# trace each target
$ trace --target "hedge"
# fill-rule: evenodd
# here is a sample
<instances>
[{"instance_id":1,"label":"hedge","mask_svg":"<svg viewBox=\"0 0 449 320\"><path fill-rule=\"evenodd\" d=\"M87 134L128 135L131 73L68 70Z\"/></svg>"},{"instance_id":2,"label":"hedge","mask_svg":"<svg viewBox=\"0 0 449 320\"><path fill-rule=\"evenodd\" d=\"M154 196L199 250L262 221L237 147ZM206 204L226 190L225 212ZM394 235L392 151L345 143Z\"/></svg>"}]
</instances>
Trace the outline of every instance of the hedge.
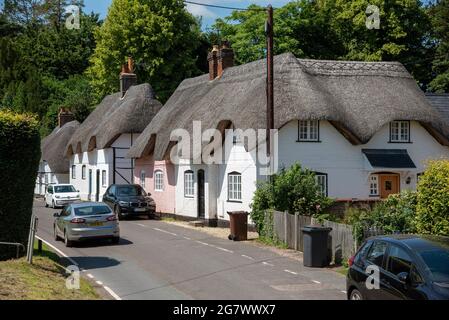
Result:
<instances>
[{"instance_id":1,"label":"hedge","mask_svg":"<svg viewBox=\"0 0 449 320\"><path fill-rule=\"evenodd\" d=\"M41 153L40 146L39 124L35 118L31 115L25 114L19 114L6 110L0 110L0 242L15 242L27 245L30 221L32 212L34 190ZM9 248L5 246L0 246L0 261L15 257L15 248Z\"/></svg>"},{"instance_id":2,"label":"hedge","mask_svg":"<svg viewBox=\"0 0 449 320\"><path fill-rule=\"evenodd\" d=\"M434 160L428 162L428 167L420 179L418 186L417 224L418 233L436 235L449 236L449 160Z\"/></svg>"}]
</instances>

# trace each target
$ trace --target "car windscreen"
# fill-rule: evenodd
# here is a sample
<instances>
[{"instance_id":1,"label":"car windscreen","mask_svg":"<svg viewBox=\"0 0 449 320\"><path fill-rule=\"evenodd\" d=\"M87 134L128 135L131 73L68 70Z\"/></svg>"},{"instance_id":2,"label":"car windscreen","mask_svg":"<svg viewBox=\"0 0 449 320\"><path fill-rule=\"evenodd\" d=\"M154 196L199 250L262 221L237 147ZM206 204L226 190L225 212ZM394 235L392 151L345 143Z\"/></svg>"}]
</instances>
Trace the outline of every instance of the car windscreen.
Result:
<instances>
[{"instance_id":1,"label":"car windscreen","mask_svg":"<svg viewBox=\"0 0 449 320\"><path fill-rule=\"evenodd\" d=\"M72 186L56 186L54 187L55 193L71 193L76 192L75 188Z\"/></svg>"},{"instance_id":2,"label":"car windscreen","mask_svg":"<svg viewBox=\"0 0 449 320\"><path fill-rule=\"evenodd\" d=\"M117 194L119 197L138 196L146 195L144 190L143 189L136 186L123 186L117 188Z\"/></svg>"},{"instance_id":3,"label":"car windscreen","mask_svg":"<svg viewBox=\"0 0 449 320\"><path fill-rule=\"evenodd\" d=\"M107 206L106 205L102 206L90 206L80 207L74 208L75 215L78 216L100 215L104 214L108 214L112 213L111 209Z\"/></svg>"},{"instance_id":4,"label":"car windscreen","mask_svg":"<svg viewBox=\"0 0 449 320\"><path fill-rule=\"evenodd\" d=\"M433 249L431 250L423 251L419 253L421 257L424 261L429 269L432 275L432 281L440 283L449 283L449 250L441 249Z\"/></svg>"}]
</instances>

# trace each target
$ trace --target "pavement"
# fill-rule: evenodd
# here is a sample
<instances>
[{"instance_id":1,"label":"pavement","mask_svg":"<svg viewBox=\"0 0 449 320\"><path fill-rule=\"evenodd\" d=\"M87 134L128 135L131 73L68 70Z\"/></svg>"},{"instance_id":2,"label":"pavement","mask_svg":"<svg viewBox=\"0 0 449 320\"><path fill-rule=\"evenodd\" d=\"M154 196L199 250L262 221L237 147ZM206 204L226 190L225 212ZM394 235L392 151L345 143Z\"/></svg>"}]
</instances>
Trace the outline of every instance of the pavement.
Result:
<instances>
[{"instance_id":1,"label":"pavement","mask_svg":"<svg viewBox=\"0 0 449 320\"><path fill-rule=\"evenodd\" d=\"M43 200L35 199L33 211L39 218L37 235L81 268L82 274L104 288L113 299L156 300L279 300L346 300L345 277L331 270L308 268L298 261L278 254L270 250L242 242L234 242L214 237L199 231L185 228L160 221L143 219L120 221L121 241L116 245L103 241L81 243L71 248L66 248L62 242L53 240L53 215L56 210L45 207Z\"/></svg>"}]
</instances>

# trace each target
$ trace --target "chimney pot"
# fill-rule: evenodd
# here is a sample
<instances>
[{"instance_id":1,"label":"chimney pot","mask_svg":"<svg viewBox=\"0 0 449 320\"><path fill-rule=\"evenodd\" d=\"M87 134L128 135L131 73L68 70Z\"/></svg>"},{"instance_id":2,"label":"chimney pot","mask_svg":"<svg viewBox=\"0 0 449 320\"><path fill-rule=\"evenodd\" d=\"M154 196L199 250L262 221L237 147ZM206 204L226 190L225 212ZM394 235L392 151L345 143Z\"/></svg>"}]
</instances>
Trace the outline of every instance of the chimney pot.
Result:
<instances>
[{"instance_id":1,"label":"chimney pot","mask_svg":"<svg viewBox=\"0 0 449 320\"><path fill-rule=\"evenodd\" d=\"M122 70L120 74L120 83L121 97L123 98L130 87L136 85L137 83L137 77L135 73L134 72L134 62L132 57L128 57L128 61L127 63L122 65Z\"/></svg>"},{"instance_id":2,"label":"chimney pot","mask_svg":"<svg viewBox=\"0 0 449 320\"><path fill-rule=\"evenodd\" d=\"M208 53L209 71L210 80L212 80L216 78L218 74L217 72L218 68L218 59L219 47L218 45L214 45L212 51Z\"/></svg>"},{"instance_id":3,"label":"chimney pot","mask_svg":"<svg viewBox=\"0 0 449 320\"><path fill-rule=\"evenodd\" d=\"M218 58L218 63L217 76L220 77L222 76L223 72L226 68L233 67L234 65L234 52L230 45L228 41L224 41L219 51Z\"/></svg>"},{"instance_id":4,"label":"chimney pot","mask_svg":"<svg viewBox=\"0 0 449 320\"><path fill-rule=\"evenodd\" d=\"M59 128L61 128L66 124L70 122L75 120L75 118L72 112L66 108L65 107L61 107L58 114L58 124Z\"/></svg>"}]
</instances>

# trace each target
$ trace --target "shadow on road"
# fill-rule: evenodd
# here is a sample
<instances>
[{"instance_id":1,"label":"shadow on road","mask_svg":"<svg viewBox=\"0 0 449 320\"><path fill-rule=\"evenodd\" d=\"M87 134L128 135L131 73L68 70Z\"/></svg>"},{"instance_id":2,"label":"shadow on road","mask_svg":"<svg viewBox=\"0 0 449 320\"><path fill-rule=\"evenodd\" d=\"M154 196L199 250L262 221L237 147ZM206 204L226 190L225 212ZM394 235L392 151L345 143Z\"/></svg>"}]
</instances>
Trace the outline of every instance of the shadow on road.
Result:
<instances>
[{"instance_id":1,"label":"shadow on road","mask_svg":"<svg viewBox=\"0 0 449 320\"><path fill-rule=\"evenodd\" d=\"M80 267L88 270L93 269L99 269L111 267L119 265L121 262L115 259L107 257L101 257L90 256L86 257L71 257Z\"/></svg>"},{"instance_id":2,"label":"shadow on road","mask_svg":"<svg viewBox=\"0 0 449 320\"><path fill-rule=\"evenodd\" d=\"M120 242L118 244L114 244L108 239L99 239L85 240L78 242L76 242L72 245L77 248L89 248L102 247L113 246L111 247L118 246L124 246L133 244L133 242L128 240L124 238L120 238Z\"/></svg>"}]
</instances>

